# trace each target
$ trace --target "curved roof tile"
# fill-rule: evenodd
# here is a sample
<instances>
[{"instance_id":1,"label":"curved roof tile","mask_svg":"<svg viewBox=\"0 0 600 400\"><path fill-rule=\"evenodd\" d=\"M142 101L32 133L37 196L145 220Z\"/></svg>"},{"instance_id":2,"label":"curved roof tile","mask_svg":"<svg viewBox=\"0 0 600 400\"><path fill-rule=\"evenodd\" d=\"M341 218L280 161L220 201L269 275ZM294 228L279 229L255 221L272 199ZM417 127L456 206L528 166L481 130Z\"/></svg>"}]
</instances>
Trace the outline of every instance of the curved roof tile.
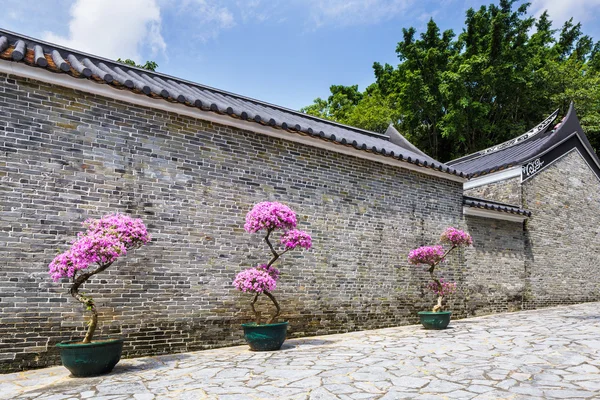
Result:
<instances>
[{"instance_id":1,"label":"curved roof tile","mask_svg":"<svg viewBox=\"0 0 600 400\"><path fill-rule=\"evenodd\" d=\"M298 131L324 140L330 140L365 151L369 151L424 167L463 177L463 173L429 157L406 141L406 143L395 134L390 138L389 134L382 134L361 129L326 120L296 111L159 73L149 71L88 54L0 29L0 59L24 63L33 67L43 68L52 72L66 74L74 78L87 79L100 84L106 84L137 93L180 103L206 111L215 112L294 132Z\"/></svg>"},{"instance_id":2,"label":"curved roof tile","mask_svg":"<svg viewBox=\"0 0 600 400\"><path fill-rule=\"evenodd\" d=\"M552 123L558 114L558 109L529 132L502 144L448 162L448 164L465 172L470 177L474 177L484 175L522 164L546 152L551 148L559 144L575 133L596 163L600 166L600 161L581 127L574 108L575 104L571 103L568 112L561 122L552 129L550 129Z\"/></svg>"},{"instance_id":3,"label":"curved roof tile","mask_svg":"<svg viewBox=\"0 0 600 400\"><path fill-rule=\"evenodd\" d=\"M465 206L490 210L507 213L514 214L522 215L527 217L531 217L532 213L530 211L511 205L503 203L467 196L463 196L463 203Z\"/></svg>"}]
</instances>

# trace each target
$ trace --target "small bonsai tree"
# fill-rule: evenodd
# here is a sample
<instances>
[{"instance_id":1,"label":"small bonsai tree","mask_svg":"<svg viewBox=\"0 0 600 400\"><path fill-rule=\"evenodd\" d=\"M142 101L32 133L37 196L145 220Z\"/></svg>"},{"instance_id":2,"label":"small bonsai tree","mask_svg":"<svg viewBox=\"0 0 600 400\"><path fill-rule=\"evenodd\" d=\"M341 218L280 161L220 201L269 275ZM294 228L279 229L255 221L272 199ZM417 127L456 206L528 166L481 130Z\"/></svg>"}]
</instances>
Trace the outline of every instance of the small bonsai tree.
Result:
<instances>
[{"instance_id":1,"label":"small bonsai tree","mask_svg":"<svg viewBox=\"0 0 600 400\"><path fill-rule=\"evenodd\" d=\"M260 295L264 294L272 301L276 308L276 312L268 319L267 324L273 323L280 313L280 307L276 299L271 292L275 290L280 273L273 265L283 254L298 247L309 249L312 245L312 239L308 233L295 229L297 224L296 214L286 205L276 202L262 202L255 205L246 216L245 230L249 233L254 233L262 231L266 232L264 239L270 249L272 257L268 263L249 268L237 274L233 282L235 288L243 292L253 293L254 297L251 303L251 307L255 317L255 324L261 324L261 312L256 310L255 305ZM283 250L278 252L270 241L271 234L277 230L283 230L280 239Z\"/></svg>"},{"instance_id":2,"label":"small bonsai tree","mask_svg":"<svg viewBox=\"0 0 600 400\"><path fill-rule=\"evenodd\" d=\"M455 249L459 247L472 245L472 238L468 233L452 227L448 227L441 236L441 242L450 245L450 248L446 250L442 245L428 246L424 246L410 251L408 258L409 262L415 265L419 265L424 264L429 266L428 271L433 281L428 284L428 288L438 296L437 303L433 308L432 312L439 312L444 310L444 306L443 301L445 297L456 291L456 283L450 282L446 282L442 279L437 277L435 273L435 268Z\"/></svg>"},{"instance_id":3,"label":"small bonsai tree","mask_svg":"<svg viewBox=\"0 0 600 400\"><path fill-rule=\"evenodd\" d=\"M98 219L87 219L82 225L87 228L86 232L78 234L77 239L73 241L70 249L61 254L57 255L49 265L49 273L55 282L63 278L70 278L72 282L69 292L77 301L81 302L92 315L89 321L87 333L82 343L91 343L98 321L98 313L94 302L92 298L79 292L80 286L93 276L107 269L120 257L124 256L128 251L139 247L149 242L150 238L146 228L141 219L134 219L128 216L120 214L111 214ZM96 269L87 270L90 266L96 264Z\"/></svg>"}]
</instances>

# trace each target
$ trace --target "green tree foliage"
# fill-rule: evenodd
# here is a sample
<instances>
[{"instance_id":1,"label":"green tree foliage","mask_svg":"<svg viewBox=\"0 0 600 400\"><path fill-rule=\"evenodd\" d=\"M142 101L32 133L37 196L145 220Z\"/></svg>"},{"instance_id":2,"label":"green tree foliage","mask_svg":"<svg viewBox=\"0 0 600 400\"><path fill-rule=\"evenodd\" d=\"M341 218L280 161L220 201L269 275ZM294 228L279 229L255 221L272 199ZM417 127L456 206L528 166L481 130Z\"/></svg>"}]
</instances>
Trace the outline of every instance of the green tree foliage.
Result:
<instances>
[{"instance_id":1,"label":"green tree foliage","mask_svg":"<svg viewBox=\"0 0 600 400\"><path fill-rule=\"evenodd\" d=\"M494 4L467 11L463 31L457 36L450 30L441 32L435 21L430 20L425 31L420 34L413 28L403 29L403 37L395 49L400 63L396 66L374 63L375 82L361 93L356 86L331 85L331 95L325 100L318 98L302 112L383 133L390 122L411 141L433 157L445 161L485 148L523 133L538 123L559 106L564 113L574 100L584 129L596 151L600 150L600 44L582 33L581 24L569 19L559 31L552 30L550 16L545 12L538 19L528 16L528 3L515 7L516 0L500 0Z\"/></svg>"},{"instance_id":2,"label":"green tree foliage","mask_svg":"<svg viewBox=\"0 0 600 400\"><path fill-rule=\"evenodd\" d=\"M122 63L151 71L156 71L157 67L158 69L158 65L156 62L152 61L148 61L147 60L145 64L137 64L134 60L128 59L123 60L119 57L116 61Z\"/></svg>"},{"instance_id":3,"label":"green tree foliage","mask_svg":"<svg viewBox=\"0 0 600 400\"><path fill-rule=\"evenodd\" d=\"M377 84L372 84L362 94L358 89L358 85L349 86L337 85L332 85L330 88L331 94L326 101L320 98L315 99L312 105L302 108L301 111L308 114L322 118L329 119L360 128L378 132L384 132L390 124L395 121L395 111L390 103L390 98L382 94Z\"/></svg>"}]
</instances>

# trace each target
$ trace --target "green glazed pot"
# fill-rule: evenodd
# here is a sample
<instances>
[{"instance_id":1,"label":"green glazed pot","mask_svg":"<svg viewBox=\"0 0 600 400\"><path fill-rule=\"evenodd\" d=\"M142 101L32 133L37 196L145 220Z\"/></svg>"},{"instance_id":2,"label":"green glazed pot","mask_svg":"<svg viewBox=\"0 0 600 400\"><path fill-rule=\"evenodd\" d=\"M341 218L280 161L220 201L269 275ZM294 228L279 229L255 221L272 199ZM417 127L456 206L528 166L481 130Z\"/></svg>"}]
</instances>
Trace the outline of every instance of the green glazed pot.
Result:
<instances>
[{"instance_id":1,"label":"green glazed pot","mask_svg":"<svg viewBox=\"0 0 600 400\"><path fill-rule=\"evenodd\" d=\"M109 339L102 341L96 341L86 344L74 342L61 342L56 345L59 349L62 362L65 367L76 377L86 377L99 375L109 373L119 361L122 353L123 343L124 339Z\"/></svg>"},{"instance_id":2,"label":"green glazed pot","mask_svg":"<svg viewBox=\"0 0 600 400\"><path fill-rule=\"evenodd\" d=\"M244 332L244 337L252 351L272 351L280 349L285 340L288 326L288 322L281 322L283 323L278 323L259 325L254 324L256 323L242 324Z\"/></svg>"},{"instance_id":3,"label":"green glazed pot","mask_svg":"<svg viewBox=\"0 0 600 400\"><path fill-rule=\"evenodd\" d=\"M451 312L447 311L438 312L426 311L418 312L420 319L421 324L423 325L425 329L431 329L438 330L445 329L449 324L451 317Z\"/></svg>"}]
</instances>

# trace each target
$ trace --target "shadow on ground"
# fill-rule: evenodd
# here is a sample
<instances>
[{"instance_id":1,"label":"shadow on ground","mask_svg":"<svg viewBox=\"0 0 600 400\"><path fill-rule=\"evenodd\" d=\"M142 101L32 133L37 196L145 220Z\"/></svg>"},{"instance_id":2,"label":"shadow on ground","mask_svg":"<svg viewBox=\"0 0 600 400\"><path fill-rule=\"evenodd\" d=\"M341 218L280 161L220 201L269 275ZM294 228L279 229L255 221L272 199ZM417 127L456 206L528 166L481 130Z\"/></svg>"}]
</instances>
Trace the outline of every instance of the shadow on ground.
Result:
<instances>
[{"instance_id":1,"label":"shadow on ground","mask_svg":"<svg viewBox=\"0 0 600 400\"><path fill-rule=\"evenodd\" d=\"M281 350L286 350L295 348L299 347L314 346L325 346L337 343L337 342L333 340L321 339L312 339L291 339L287 341L282 345Z\"/></svg>"},{"instance_id":2,"label":"shadow on ground","mask_svg":"<svg viewBox=\"0 0 600 400\"><path fill-rule=\"evenodd\" d=\"M110 374L117 375L133 372L137 372L160 368L168 367L173 362L180 361L191 358L192 356L186 353L178 353L180 354L164 355L148 358L136 358L128 359L129 363L118 363Z\"/></svg>"}]
</instances>

